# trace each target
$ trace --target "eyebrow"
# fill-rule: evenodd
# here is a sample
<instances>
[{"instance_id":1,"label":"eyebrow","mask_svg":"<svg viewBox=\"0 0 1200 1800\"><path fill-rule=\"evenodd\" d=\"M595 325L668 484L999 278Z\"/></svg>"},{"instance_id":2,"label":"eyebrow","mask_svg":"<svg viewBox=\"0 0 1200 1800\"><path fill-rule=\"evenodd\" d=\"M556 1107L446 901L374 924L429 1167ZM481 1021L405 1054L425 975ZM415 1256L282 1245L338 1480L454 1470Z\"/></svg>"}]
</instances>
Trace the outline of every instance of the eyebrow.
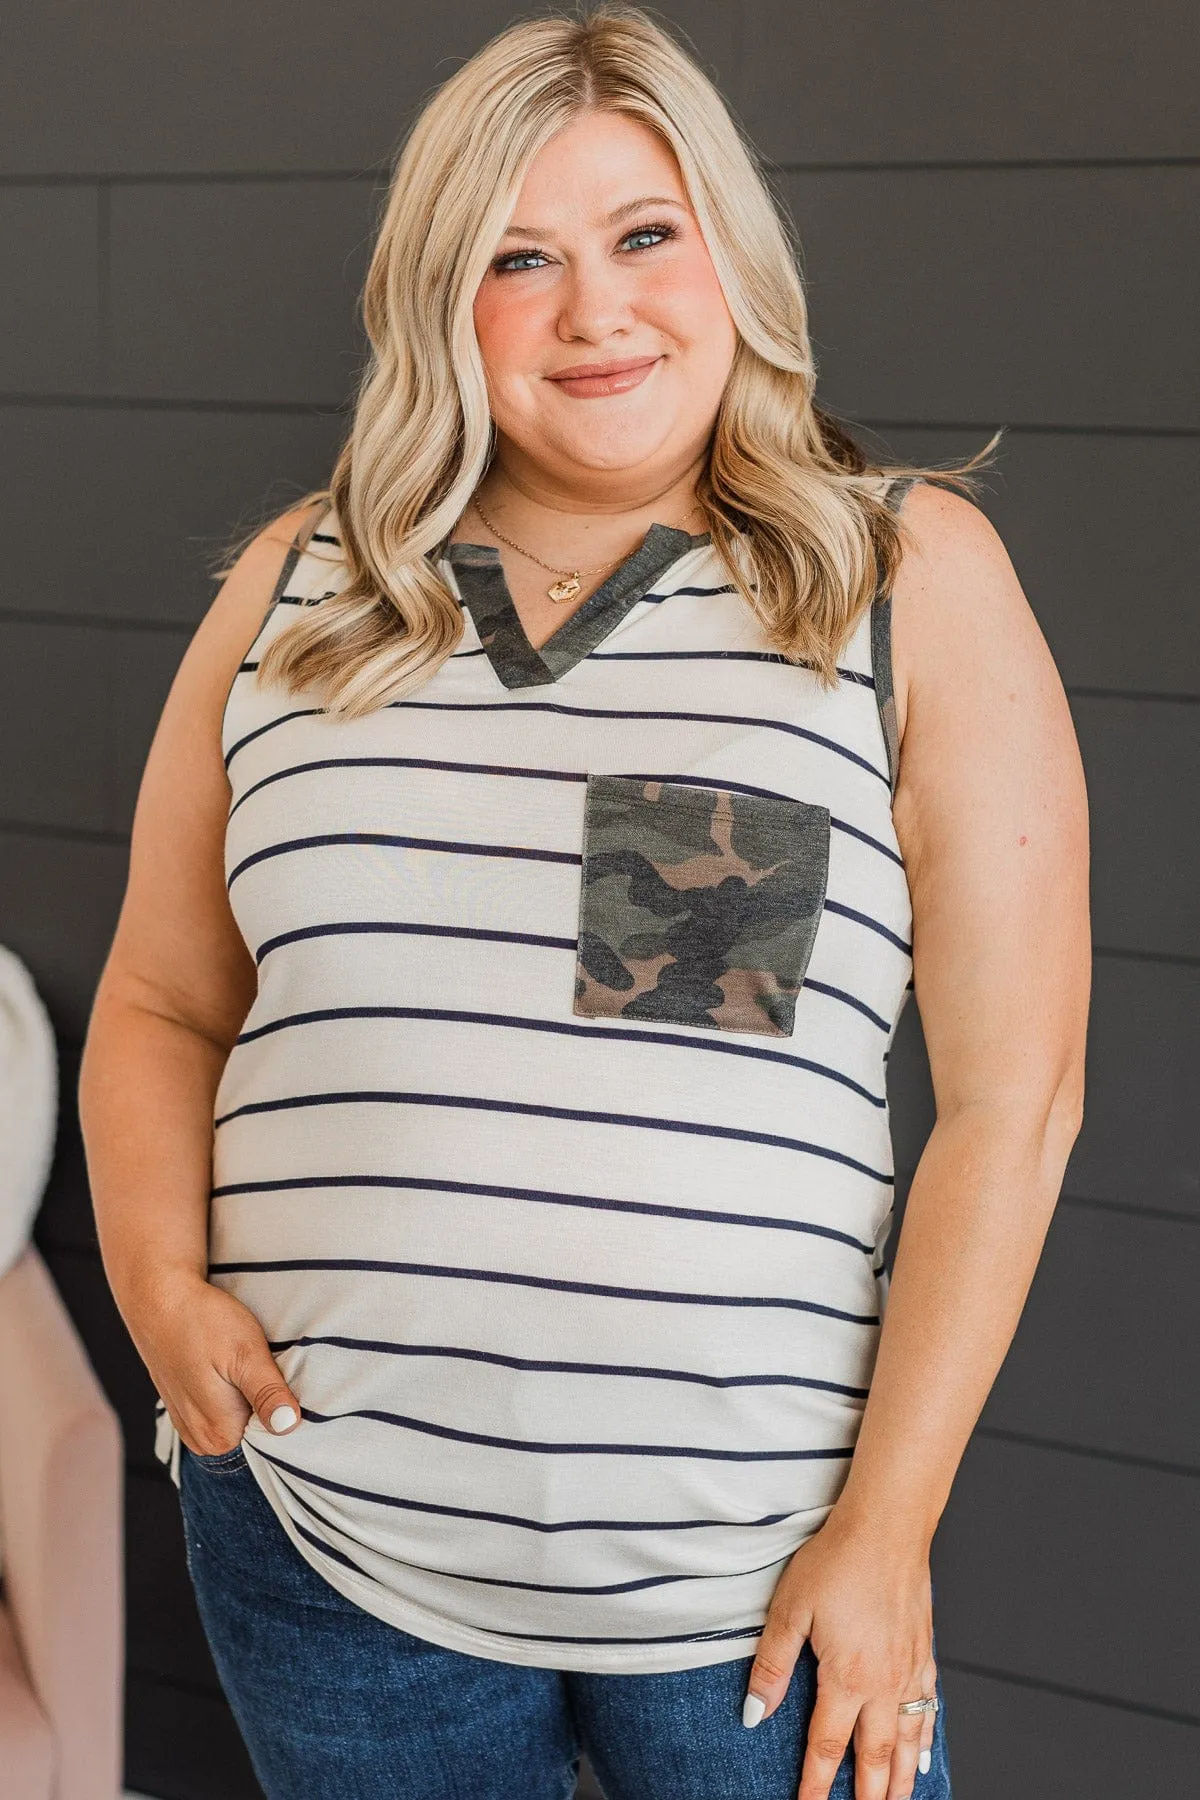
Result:
<instances>
[{"instance_id":1,"label":"eyebrow","mask_svg":"<svg viewBox=\"0 0 1200 1800\"><path fill-rule=\"evenodd\" d=\"M683 203L673 197L649 195L627 202L605 215L600 224L607 226L613 225L629 214L651 205L668 205L684 211ZM517 235L534 238L552 236L552 228L515 225L507 227L504 236Z\"/></svg>"}]
</instances>

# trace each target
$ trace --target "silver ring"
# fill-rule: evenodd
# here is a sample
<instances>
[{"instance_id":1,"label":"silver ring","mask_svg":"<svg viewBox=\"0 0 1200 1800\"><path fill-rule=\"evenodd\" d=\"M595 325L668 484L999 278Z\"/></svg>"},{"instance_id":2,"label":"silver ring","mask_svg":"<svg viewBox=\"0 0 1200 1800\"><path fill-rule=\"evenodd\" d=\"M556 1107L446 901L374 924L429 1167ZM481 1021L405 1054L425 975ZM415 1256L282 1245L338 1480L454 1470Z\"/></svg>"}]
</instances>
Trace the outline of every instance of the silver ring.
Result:
<instances>
[{"instance_id":1,"label":"silver ring","mask_svg":"<svg viewBox=\"0 0 1200 1800\"><path fill-rule=\"evenodd\" d=\"M939 1699L935 1696L924 1696L918 1699L900 1704L898 1708L899 1713L908 1715L929 1713L936 1714L939 1709Z\"/></svg>"}]
</instances>

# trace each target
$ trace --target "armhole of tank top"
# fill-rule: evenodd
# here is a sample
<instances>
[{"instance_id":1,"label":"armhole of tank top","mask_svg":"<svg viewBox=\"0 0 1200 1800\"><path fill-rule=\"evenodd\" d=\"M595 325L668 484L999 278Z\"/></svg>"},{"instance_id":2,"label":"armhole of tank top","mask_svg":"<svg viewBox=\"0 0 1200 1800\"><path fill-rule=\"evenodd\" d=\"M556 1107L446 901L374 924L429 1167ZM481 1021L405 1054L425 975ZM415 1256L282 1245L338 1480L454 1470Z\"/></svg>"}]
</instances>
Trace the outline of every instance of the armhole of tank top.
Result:
<instances>
[{"instance_id":1,"label":"armhole of tank top","mask_svg":"<svg viewBox=\"0 0 1200 1800\"><path fill-rule=\"evenodd\" d=\"M219 737L223 756L228 715L238 676L243 673L246 661L252 657L266 627L284 594L297 565L318 528L330 515L333 506L327 504L320 510L314 509L313 516L297 533L290 544L263 615L253 636L232 676L220 714Z\"/></svg>"},{"instance_id":2,"label":"armhole of tank top","mask_svg":"<svg viewBox=\"0 0 1200 1800\"><path fill-rule=\"evenodd\" d=\"M876 703L886 749L890 795L894 798L898 781L900 748L895 700L891 631L891 594L882 592L882 573L870 612L870 651ZM908 493L920 480L916 477L899 477L887 489L886 503L898 514Z\"/></svg>"}]
</instances>

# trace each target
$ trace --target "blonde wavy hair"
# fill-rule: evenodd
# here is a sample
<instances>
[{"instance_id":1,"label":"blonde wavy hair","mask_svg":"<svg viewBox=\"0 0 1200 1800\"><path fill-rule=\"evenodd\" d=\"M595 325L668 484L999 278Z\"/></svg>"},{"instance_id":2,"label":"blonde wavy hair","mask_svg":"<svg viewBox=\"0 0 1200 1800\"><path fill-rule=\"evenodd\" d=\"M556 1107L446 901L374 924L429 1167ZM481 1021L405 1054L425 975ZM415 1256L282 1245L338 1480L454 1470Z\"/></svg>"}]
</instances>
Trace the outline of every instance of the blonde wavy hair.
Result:
<instances>
[{"instance_id":1,"label":"blonde wavy hair","mask_svg":"<svg viewBox=\"0 0 1200 1800\"><path fill-rule=\"evenodd\" d=\"M597 7L522 20L497 34L434 93L399 146L365 283L361 310L370 346L348 432L327 489L311 490L298 504L332 501L348 581L276 636L261 658L258 681L315 690L329 714L352 719L409 694L433 675L463 635L462 611L429 552L449 536L492 462L496 440L473 317L474 298L514 209L526 171L546 141L589 109L625 113L655 130L674 153L739 337L697 494L715 548L774 649L837 685L836 655L880 583L889 588L901 558L901 525L883 497L887 477L913 475L966 488L1000 436L958 465L872 464L846 431L814 403L815 371L795 231L750 143L699 63L643 7L605 2Z\"/></svg>"}]
</instances>

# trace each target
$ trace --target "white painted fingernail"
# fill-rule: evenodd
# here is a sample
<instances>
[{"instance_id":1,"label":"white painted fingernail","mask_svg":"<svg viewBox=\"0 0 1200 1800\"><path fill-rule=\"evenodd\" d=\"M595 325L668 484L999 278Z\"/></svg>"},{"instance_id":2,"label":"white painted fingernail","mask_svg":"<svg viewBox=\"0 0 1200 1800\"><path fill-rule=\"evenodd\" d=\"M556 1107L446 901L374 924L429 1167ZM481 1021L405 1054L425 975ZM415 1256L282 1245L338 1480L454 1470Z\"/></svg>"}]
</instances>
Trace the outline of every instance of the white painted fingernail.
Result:
<instances>
[{"instance_id":1,"label":"white painted fingernail","mask_svg":"<svg viewBox=\"0 0 1200 1800\"><path fill-rule=\"evenodd\" d=\"M277 1407L270 1416L270 1424L271 1430L278 1433L286 1431L297 1423L297 1414L292 1406L284 1404Z\"/></svg>"},{"instance_id":2,"label":"white painted fingernail","mask_svg":"<svg viewBox=\"0 0 1200 1800\"><path fill-rule=\"evenodd\" d=\"M930 1771L932 1760L931 1748L924 1748L919 1752L918 1765L919 1773L926 1774Z\"/></svg>"},{"instance_id":3,"label":"white painted fingernail","mask_svg":"<svg viewBox=\"0 0 1200 1800\"><path fill-rule=\"evenodd\" d=\"M766 1702L761 1696L751 1693L746 1696L743 1707L742 1720L744 1726L752 1728L762 1720L766 1710Z\"/></svg>"}]
</instances>

